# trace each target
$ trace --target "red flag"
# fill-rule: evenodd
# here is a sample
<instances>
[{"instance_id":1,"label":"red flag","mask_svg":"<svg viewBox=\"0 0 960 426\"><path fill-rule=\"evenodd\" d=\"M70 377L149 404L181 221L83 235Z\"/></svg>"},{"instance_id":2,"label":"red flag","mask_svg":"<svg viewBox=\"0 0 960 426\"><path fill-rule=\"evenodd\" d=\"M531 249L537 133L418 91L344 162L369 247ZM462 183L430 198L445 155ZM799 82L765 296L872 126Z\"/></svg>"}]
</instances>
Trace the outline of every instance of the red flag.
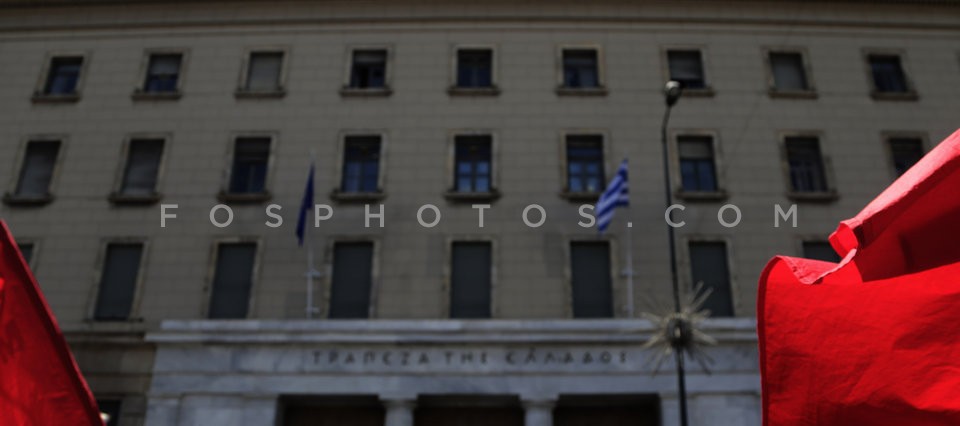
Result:
<instances>
[{"instance_id":1,"label":"red flag","mask_svg":"<svg viewBox=\"0 0 960 426\"><path fill-rule=\"evenodd\" d=\"M763 422L765 426L799 425L960 425L960 130L940 144L851 220L842 221L829 240L842 259L839 264L778 256L769 263L760 278L757 313L763 397Z\"/></svg>"},{"instance_id":2,"label":"red flag","mask_svg":"<svg viewBox=\"0 0 960 426\"><path fill-rule=\"evenodd\" d=\"M20 254L4 222L0 220L0 426L55 426L78 425L103 426L96 403L74 360L36 281Z\"/></svg>"}]
</instances>

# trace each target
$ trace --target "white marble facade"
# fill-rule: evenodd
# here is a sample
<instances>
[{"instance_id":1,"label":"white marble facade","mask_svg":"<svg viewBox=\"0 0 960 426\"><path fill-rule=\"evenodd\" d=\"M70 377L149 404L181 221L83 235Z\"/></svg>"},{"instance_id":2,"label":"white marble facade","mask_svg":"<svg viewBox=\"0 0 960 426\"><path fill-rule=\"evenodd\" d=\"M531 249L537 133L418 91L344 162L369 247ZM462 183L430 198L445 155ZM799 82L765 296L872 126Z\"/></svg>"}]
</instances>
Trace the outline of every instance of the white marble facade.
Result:
<instances>
[{"instance_id":1,"label":"white marble facade","mask_svg":"<svg viewBox=\"0 0 960 426\"><path fill-rule=\"evenodd\" d=\"M326 322L264 321L167 321L146 338L158 346L146 417L147 426L239 425L253 426L277 424L281 396L376 395L383 404L387 426L411 426L419 395L506 395L520 398L528 426L551 426L554 407L559 395L595 395L650 394L659 396L661 425L677 424L676 376L669 360L654 374L651 361L653 353L641 347L651 333L651 324L641 320L554 321L350 321ZM691 363L687 377L690 420L692 425L759 425L759 381L754 320L748 319L714 319L705 328L721 342L707 351L714 358L709 375Z\"/></svg>"}]
</instances>

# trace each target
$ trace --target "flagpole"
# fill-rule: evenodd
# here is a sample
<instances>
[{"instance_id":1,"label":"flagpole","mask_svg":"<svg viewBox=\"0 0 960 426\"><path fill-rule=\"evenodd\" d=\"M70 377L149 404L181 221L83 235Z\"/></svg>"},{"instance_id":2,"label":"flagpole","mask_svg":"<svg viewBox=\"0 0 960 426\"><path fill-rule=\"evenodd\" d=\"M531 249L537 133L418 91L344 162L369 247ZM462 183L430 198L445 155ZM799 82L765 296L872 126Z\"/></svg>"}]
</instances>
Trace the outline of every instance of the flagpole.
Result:
<instances>
[{"instance_id":1,"label":"flagpole","mask_svg":"<svg viewBox=\"0 0 960 426\"><path fill-rule=\"evenodd\" d=\"M313 246L310 229L312 228L312 225L307 219L304 228L304 238L307 250L306 291L307 295L306 299L306 319L312 319L317 310L314 305L314 279L317 273L314 267L314 257ZM311 149L311 170L315 165L315 151ZM314 206L307 206L310 208L305 216L309 219L310 214L315 210ZM312 172L308 178L313 179ZM310 198L312 200L312 193Z\"/></svg>"},{"instance_id":2,"label":"flagpole","mask_svg":"<svg viewBox=\"0 0 960 426\"><path fill-rule=\"evenodd\" d=\"M626 232L627 234L626 266L627 280L627 316L631 319L635 317L634 284L633 253L632 223L631 219L632 215L632 208L628 203L627 210Z\"/></svg>"}]
</instances>

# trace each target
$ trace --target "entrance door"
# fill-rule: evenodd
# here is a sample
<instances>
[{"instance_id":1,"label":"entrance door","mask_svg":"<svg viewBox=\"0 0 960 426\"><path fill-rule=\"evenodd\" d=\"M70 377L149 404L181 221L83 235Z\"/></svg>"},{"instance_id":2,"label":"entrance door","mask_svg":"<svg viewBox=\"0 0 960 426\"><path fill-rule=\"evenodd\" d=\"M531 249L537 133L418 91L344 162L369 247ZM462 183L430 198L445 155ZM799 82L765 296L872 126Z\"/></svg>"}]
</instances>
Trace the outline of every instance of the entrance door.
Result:
<instances>
[{"instance_id":1,"label":"entrance door","mask_svg":"<svg viewBox=\"0 0 960 426\"><path fill-rule=\"evenodd\" d=\"M660 405L659 398L655 395L593 395L587 396L561 395L554 413L554 426L660 426Z\"/></svg>"},{"instance_id":2,"label":"entrance door","mask_svg":"<svg viewBox=\"0 0 960 426\"><path fill-rule=\"evenodd\" d=\"M524 426L524 412L518 398L512 397L490 397L486 396L470 397L420 397L414 415L414 426Z\"/></svg>"},{"instance_id":3,"label":"entrance door","mask_svg":"<svg viewBox=\"0 0 960 426\"><path fill-rule=\"evenodd\" d=\"M385 411L376 397L354 397L339 397L297 398L284 400L282 426L288 426L383 426L385 421Z\"/></svg>"}]
</instances>

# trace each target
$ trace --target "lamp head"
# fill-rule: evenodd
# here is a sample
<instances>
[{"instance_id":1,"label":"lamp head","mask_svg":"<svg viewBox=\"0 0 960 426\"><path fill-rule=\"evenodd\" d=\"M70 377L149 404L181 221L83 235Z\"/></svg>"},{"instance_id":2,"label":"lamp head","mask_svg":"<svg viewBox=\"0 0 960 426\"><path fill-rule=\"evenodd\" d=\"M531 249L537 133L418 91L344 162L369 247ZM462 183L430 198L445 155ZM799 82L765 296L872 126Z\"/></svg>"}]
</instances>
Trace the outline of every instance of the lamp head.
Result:
<instances>
[{"instance_id":1,"label":"lamp head","mask_svg":"<svg viewBox=\"0 0 960 426\"><path fill-rule=\"evenodd\" d=\"M676 104L682 93L682 83L672 80L667 82L664 90L666 105L670 107Z\"/></svg>"}]
</instances>

